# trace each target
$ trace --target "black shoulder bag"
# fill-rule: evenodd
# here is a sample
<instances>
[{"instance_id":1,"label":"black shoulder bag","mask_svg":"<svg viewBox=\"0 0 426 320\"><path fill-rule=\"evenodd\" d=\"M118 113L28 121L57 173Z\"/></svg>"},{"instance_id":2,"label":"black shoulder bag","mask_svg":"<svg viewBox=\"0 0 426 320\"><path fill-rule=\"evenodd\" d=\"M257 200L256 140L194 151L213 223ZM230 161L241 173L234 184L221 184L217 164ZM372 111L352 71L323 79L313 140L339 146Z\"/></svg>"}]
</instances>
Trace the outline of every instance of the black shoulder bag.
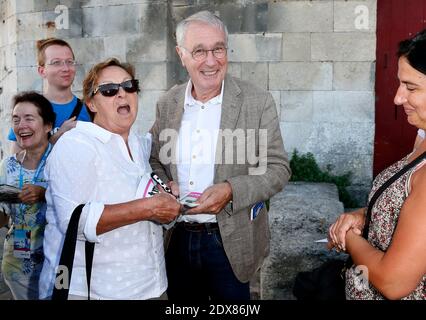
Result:
<instances>
[{"instance_id":1,"label":"black shoulder bag","mask_svg":"<svg viewBox=\"0 0 426 320\"><path fill-rule=\"evenodd\" d=\"M83 104L81 100L78 98L77 97L77 101L76 105L73 110L69 118L70 119L75 116L76 118L77 119L82 109Z\"/></svg>"},{"instance_id":2,"label":"black shoulder bag","mask_svg":"<svg viewBox=\"0 0 426 320\"><path fill-rule=\"evenodd\" d=\"M293 289L294 296L299 300L346 300L345 289L345 271L354 264L350 256L346 261L339 259L331 259L325 262L319 267L311 271L299 272L296 277ZM367 240L370 225L372 208L376 201L385 190L405 173L417 165L426 158L426 151L395 174L378 188L372 197L368 205L366 216L365 224L362 235Z\"/></svg>"},{"instance_id":3,"label":"black shoulder bag","mask_svg":"<svg viewBox=\"0 0 426 320\"><path fill-rule=\"evenodd\" d=\"M59 271L56 273L54 289L52 296L52 300L68 300L69 288L71 280L77 237L78 227L81 213L84 206L85 205L81 204L75 208L72 214L66 233L61 255L60 259L59 266L64 266L68 272L67 285L62 288L57 288L56 279L61 275ZM90 300L90 283L94 251L95 243L85 241L86 276L88 291L88 300Z\"/></svg>"}]
</instances>

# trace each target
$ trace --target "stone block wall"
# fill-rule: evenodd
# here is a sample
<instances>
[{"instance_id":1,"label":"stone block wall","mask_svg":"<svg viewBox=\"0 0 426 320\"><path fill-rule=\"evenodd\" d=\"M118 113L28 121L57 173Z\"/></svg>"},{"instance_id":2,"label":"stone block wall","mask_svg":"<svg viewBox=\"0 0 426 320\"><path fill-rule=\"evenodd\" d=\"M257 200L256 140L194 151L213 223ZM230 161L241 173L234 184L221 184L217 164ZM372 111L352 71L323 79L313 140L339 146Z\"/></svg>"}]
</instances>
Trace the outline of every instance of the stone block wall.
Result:
<instances>
[{"instance_id":1,"label":"stone block wall","mask_svg":"<svg viewBox=\"0 0 426 320\"><path fill-rule=\"evenodd\" d=\"M16 68L12 68L12 66L16 66L16 49L12 46L16 46L17 37L16 32L16 25L17 25L15 13L16 10L11 2L7 0L0 0L0 124L0 160L7 154L7 146L6 136L8 124L10 123L10 113L7 107L11 96L16 92L17 82L17 73Z\"/></svg>"},{"instance_id":2,"label":"stone block wall","mask_svg":"<svg viewBox=\"0 0 426 320\"><path fill-rule=\"evenodd\" d=\"M7 138L10 115L10 97L18 91L29 90L42 90L43 83L37 72L35 40L53 36L65 39L73 47L78 64L76 78L73 85L73 90L77 95L81 95L83 78L93 64L113 56L133 64L140 79L143 90L139 100L139 112L136 125L139 131L145 131L149 129L155 117L155 104L160 94L165 92L173 83L168 77L168 64L169 28L166 23L168 19L168 1L140 1L136 0L130 1L28 0L1 0L1 18L6 20L1 27L0 56L0 86L3 92L0 96L0 145L3 156L9 153L9 145ZM67 15L67 25L60 19Z\"/></svg>"},{"instance_id":3,"label":"stone block wall","mask_svg":"<svg viewBox=\"0 0 426 320\"><path fill-rule=\"evenodd\" d=\"M204 9L210 10L221 16L229 28L229 73L252 82L271 92L276 102L286 149L291 154L296 147L301 153L312 152L322 167L330 167L336 175L348 171L353 171L353 190L363 202L371 183L374 133L374 96L376 36L376 0L284 0L280 1L250 0L219 1L191 0L0 0L0 86L2 90L0 97L0 146L3 156L8 153L8 143L5 135L9 126L10 113L9 106L10 96L17 91L29 89L41 90L43 85L37 74L34 43L36 39L54 36L65 38L74 48L79 65L74 90L80 94L83 76L94 63L111 56L134 63L143 88L139 102L140 109L135 126L142 132L149 129L155 117L155 103L159 96L176 83L187 81L186 71L181 67L174 49L175 43L173 36L176 23L191 13ZM66 8L68 27L60 29L64 12Z\"/></svg>"},{"instance_id":4,"label":"stone block wall","mask_svg":"<svg viewBox=\"0 0 426 320\"><path fill-rule=\"evenodd\" d=\"M229 42L229 52L230 68L229 73L255 83L271 92L276 102L280 118L285 147L290 154L296 149L303 153L312 152L322 168L330 168L334 174L342 174L348 171L353 173L352 185L350 189L361 205L365 202L372 178L373 145L374 139L374 97L376 38L376 0L354 1L349 0L310 1L215 1L214 5L207 2L181 1L173 1L174 21L200 8L214 11L226 21L230 33Z\"/></svg>"}]
</instances>

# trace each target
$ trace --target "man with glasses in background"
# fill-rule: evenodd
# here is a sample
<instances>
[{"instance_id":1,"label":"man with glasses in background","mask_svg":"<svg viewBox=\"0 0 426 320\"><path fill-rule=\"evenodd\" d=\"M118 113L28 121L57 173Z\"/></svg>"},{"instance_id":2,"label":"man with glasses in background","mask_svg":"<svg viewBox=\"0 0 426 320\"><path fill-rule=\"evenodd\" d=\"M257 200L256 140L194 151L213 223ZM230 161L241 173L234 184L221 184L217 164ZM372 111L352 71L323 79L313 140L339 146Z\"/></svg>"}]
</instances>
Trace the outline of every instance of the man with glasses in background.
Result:
<instances>
[{"instance_id":1,"label":"man with glasses in background","mask_svg":"<svg viewBox=\"0 0 426 320\"><path fill-rule=\"evenodd\" d=\"M153 141L150 163L155 173L168 183L174 195L181 197L181 202L188 197L193 201L177 220L166 236L166 265L168 281L168 296L170 300L200 301L219 300L250 300L249 282L258 271L269 252L270 235L267 210L265 202L284 187L291 174L287 157L283 145L275 103L270 93L251 84L227 75L228 32L223 22L215 15L207 11L201 11L181 21L176 28L177 52L183 66L187 69L190 78L188 83L171 88L157 103L156 120L151 130ZM257 163L249 160L244 151L244 159L234 157L239 147L245 148L246 144L259 154ZM223 143L224 132L235 133L238 137L232 137ZM248 139L249 130L255 131L255 139ZM243 144L234 141L243 138ZM233 152L232 160L226 155ZM260 149L267 149L263 155Z\"/></svg>"},{"instance_id":2,"label":"man with glasses in background","mask_svg":"<svg viewBox=\"0 0 426 320\"><path fill-rule=\"evenodd\" d=\"M72 48L66 41L56 38L50 38L37 41L37 48L38 70L39 75L45 80L43 84L43 94L51 103L56 114L56 120L49 141L54 144L63 133L75 127L77 120L86 121L91 121L85 105L72 93L71 88L75 77L76 69L76 63L74 54ZM13 141L11 152L15 153L20 151L20 148L16 141L16 137L11 128L8 136L9 140Z\"/></svg>"}]
</instances>

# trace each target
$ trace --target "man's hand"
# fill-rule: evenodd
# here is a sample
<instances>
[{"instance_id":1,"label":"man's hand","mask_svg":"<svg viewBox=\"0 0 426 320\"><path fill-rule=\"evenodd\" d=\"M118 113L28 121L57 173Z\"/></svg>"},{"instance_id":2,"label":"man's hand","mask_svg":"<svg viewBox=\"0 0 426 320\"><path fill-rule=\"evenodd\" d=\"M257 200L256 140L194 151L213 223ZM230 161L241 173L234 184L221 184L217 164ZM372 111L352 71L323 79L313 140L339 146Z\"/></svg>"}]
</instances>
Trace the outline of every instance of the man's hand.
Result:
<instances>
[{"instance_id":1,"label":"man's hand","mask_svg":"<svg viewBox=\"0 0 426 320\"><path fill-rule=\"evenodd\" d=\"M150 219L159 223L168 223L172 221L179 215L181 207L180 203L176 199L175 197L169 194L164 192L160 192L152 197L146 198L149 202L149 209L151 213Z\"/></svg>"},{"instance_id":2,"label":"man's hand","mask_svg":"<svg viewBox=\"0 0 426 320\"><path fill-rule=\"evenodd\" d=\"M73 117L65 121L64 122L60 127L56 133L52 136L50 137L49 142L53 144L57 142L57 141L62 135L63 134L73 128L75 128L77 123L76 116Z\"/></svg>"},{"instance_id":3,"label":"man's hand","mask_svg":"<svg viewBox=\"0 0 426 320\"><path fill-rule=\"evenodd\" d=\"M184 213L186 214L196 214L203 213L218 214L232 199L232 187L228 182L224 182L209 187L202 193L201 197L197 200L198 206L189 210Z\"/></svg>"},{"instance_id":4,"label":"man's hand","mask_svg":"<svg viewBox=\"0 0 426 320\"><path fill-rule=\"evenodd\" d=\"M46 189L40 186L35 185L31 184L25 184L22 189L22 190L19 195L19 197L22 202L22 203L29 204L36 204L34 203L45 201L45 193Z\"/></svg>"}]
</instances>

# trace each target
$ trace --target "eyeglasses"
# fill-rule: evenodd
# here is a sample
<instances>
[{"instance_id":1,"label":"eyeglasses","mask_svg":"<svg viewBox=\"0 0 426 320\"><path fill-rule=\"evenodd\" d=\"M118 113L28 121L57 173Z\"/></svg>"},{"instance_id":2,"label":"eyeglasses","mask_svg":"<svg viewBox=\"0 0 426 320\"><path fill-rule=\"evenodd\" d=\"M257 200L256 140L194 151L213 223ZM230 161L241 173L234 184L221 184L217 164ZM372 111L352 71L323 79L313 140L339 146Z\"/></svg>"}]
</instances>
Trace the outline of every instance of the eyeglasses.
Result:
<instances>
[{"instance_id":1,"label":"eyeglasses","mask_svg":"<svg viewBox=\"0 0 426 320\"><path fill-rule=\"evenodd\" d=\"M56 67L60 67L65 65L69 67L75 66L77 64L75 60L55 60L45 64Z\"/></svg>"},{"instance_id":2,"label":"eyeglasses","mask_svg":"<svg viewBox=\"0 0 426 320\"><path fill-rule=\"evenodd\" d=\"M195 49L195 50L191 52L187 49L184 47L180 47L186 50L188 52L190 52L194 60L201 61L207 58L208 52L211 51L214 57L218 59L220 59L224 58L227 54L227 47L221 46L219 46L209 50L203 49Z\"/></svg>"},{"instance_id":3,"label":"eyeglasses","mask_svg":"<svg viewBox=\"0 0 426 320\"><path fill-rule=\"evenodd\" d=\"M121 83L108 83L99 85L98 87L93 90L92 96L93 96L99 91L103 96L110 97L115 96L118 92L120 87L121 87L128 93L132 93L139 92L140 90L139 86L139 82L136 78L131 80L127 80Z\"/></svg>"}]
</instances>

